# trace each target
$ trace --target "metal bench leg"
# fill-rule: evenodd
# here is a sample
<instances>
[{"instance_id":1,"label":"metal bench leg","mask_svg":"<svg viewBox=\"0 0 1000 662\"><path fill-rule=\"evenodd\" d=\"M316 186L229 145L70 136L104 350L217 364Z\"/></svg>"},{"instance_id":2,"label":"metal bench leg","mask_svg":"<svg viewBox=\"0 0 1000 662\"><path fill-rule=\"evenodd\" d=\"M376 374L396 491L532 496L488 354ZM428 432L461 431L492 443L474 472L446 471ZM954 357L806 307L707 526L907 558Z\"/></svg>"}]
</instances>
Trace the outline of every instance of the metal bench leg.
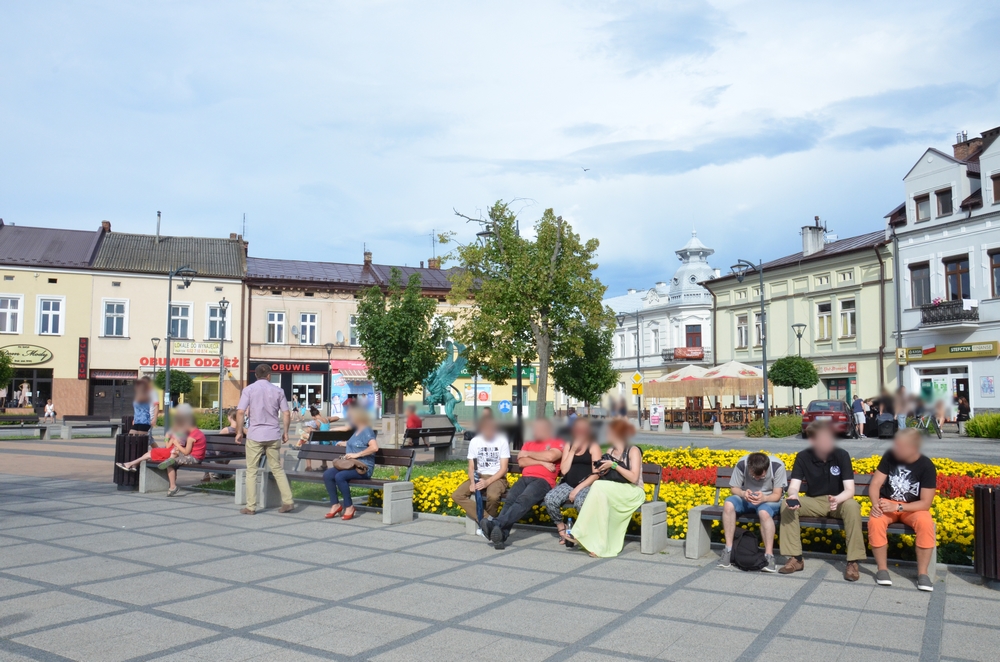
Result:
<instances>
[{"instance_id":1,"label":"metal bench leg","mask_svg":"<svg viewBox=\"0 0 1000 662\"><path fill-rule=\"evenodd\" d=\"M398 481L386 483L383 487L383 524L393 524L409 522L413 520L413 482Z\"/></svg>"},{"instance_id":2,"label":"metal bench leg","mask_svg":"<svg viewBox=\"0 0 1000 662\"><path fill-rule=\"evenodd\" d=\"M142 493L166 492L169 488L169 482L166 472L161 472L145 460L139 466L139 492Z\"/></svg>"},{"instance_id":3,"label":"metal bench leg","mask_svg":"<svg viewBox=\"0 0 1000 662\"><path fill-rule=\"evenodd\" d=\"M645 502L641 507L641 534L640 551L644 554L655 554L664 550L667 546L668 534L666 510L666 504L661 501Z\"/></svg>"},{"instance_id":4,"label":"metal bench leg","mask_svg":"<svg viewBox=\"0 0 1000 662\"><path fill-rule=\"evenodd\" d=\"M711 547L710 533L712 521L703 521L700 514L709 506L697 506L689 510L688 519L688 528L685 543L685 557L691 559L700 558L708 553Z\"/></svg>"}]
</instances>

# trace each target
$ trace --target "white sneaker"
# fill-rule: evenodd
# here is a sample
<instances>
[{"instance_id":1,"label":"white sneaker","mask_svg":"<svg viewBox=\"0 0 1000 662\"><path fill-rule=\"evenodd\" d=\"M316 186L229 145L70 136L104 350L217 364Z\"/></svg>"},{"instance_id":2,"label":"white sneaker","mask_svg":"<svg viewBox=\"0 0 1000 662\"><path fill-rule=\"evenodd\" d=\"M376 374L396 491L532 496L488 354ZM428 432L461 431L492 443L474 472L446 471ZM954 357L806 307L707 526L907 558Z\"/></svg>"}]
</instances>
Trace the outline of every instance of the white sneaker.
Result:
<instances>
[{"instance_id":1,"label":"white sneaker","mask_svg":"<svg viewBox=\"0 0 1000 662\"><path fill-rule=\"evenodd\" d=\"M482 529L477 527L476 531L476 535L480 536L481 537L485 537L483 533Z\"/></svg>"}]
</instances>

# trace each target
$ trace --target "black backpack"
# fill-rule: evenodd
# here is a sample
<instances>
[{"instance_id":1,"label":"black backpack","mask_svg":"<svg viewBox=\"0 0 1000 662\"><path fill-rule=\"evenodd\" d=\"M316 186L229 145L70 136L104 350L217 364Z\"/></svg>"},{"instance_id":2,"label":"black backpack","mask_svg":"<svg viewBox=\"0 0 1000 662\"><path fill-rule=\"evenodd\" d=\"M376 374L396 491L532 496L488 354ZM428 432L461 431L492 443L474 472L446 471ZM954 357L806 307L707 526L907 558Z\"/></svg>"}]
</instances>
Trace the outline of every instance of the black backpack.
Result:
<instances>
[{"instance_id":1,"label":"black backpack","mask_svg":"<svg viewBox=\"0 0 1000 662\"><path fill-rule=\"evenodd\" d=\"M744 571L759 571L767 565L764 552L756 533L737 527L734 533L731 564Z\"/></svg>"}]
</instances>

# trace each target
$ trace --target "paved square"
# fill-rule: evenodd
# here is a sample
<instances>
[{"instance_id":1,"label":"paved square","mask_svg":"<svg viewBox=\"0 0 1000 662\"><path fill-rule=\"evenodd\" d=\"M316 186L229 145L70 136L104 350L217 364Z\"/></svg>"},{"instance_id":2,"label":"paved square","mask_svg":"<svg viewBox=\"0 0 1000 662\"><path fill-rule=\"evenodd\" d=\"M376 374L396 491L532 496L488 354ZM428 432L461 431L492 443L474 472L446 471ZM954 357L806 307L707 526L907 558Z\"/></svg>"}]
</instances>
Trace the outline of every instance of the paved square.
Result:
<instances>
[{"instance_id":1,"label":"paved square","mask_svg":"<svg viewBox=\"0 0 1000 662\"><path fill-rule=\"evenodd\" d=\"M599 662L619 660L747 661L818 660L997 660L1000 647L1000 592L986 587L970 571L941 569L934 594L915 591L912 566L893 567L893 588L876 587L866 563L859 583L844 583L841 563L807 557L806 572L790 577L716 569L714 556L688 561L678 546L653 556L640 555L637 542L629 540L620 558L600 560L560 548L548 532L517 528L508 549L500 553L466 533L461 519L424 518L388 528L377 513L366 512L352 522L322 520L323 506L303 505L289 515L264 510L253 517L241 516L229 497L184 491L178 498L115 491L112 485L0 475L0 660L7 662L62 660L282 661L339 660L577 660Z\"/></svg>"}]
</instances>

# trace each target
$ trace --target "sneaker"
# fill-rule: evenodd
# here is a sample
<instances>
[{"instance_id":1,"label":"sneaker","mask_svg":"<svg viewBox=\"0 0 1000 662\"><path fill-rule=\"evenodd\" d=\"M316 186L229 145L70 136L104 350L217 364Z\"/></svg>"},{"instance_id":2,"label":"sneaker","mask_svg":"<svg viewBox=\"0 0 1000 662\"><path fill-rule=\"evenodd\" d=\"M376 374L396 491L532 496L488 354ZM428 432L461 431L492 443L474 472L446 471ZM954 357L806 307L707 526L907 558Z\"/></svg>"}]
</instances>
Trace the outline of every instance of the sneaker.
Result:
<instances>
[{"instance_id":1,"label":"sneaker","mask_svg":"<svg viewBox=\"0 0 1000 662\"><path fill-rule=\"evenodd\" d=\"M934 590L933 583L929 576L925 574L918 575L917 586L918 590L922 591L931 592Z\"/></svg>"},{"instance_id":2,"label":"sneaker","mask_svg":"<svg viewBox=\"0 0 1000 662\"><path fill-rule=\"evenodd\" d=\"M167 470L168 468L176 466L177 462L175 458L171 458L162 462L157 466L158 470L163 471Z\"/></svg>"},{"instance_id":3,"label":"sneaker","mask_svg":"<svg viewBox=\"0 0 1000 662\"><path fill-rule=\"evenodd\" d=\"M242 514L247 515L255 515L255 511L245 507L240 510L241 515Z\"/></svg>"},{"instance_id":4,"label":"sneaker","mask_svg":"<svg viewBox=\"0 0 1000 662\"><path fill-rule=\"evenodd\" d=\"M860 577L859 567L857 561L849 561L845 569L844 576L845 580L852 582L857 581Z\"/></svg>"},{"instance_id":5,"label":"sneaker","mask_svg":"<svg viewBox=\"0 0 1000 662\"><path fill-rule=\"evenodd\" d=\"M778 573L783 574L790 574L804 570L804 562L794 557L789 557L782 568L778 569Z\"/></svg>"},{"instance_id":6,"label":"sneaker","mask_svg":"<svg viewBox=\"0 0 1000 662\"><path fill-rule=\"evenodd\" d=\"M724 549L721 554L719 559L718 566L722 568L727 568L731 567L731 549Z\"/></svg>"},{"instance_id":7,"label":"sneaker","mask_svg":"<svg viewBox=\"0 0 1000 662\"><path fill-rule=\"evenodd\" d=\"M492 520L486 517L484 517L479 523L477 530L477 534L482 535L485 539L489 540L491 536L492 524Z\"/></svg>"},{"instance_id":8,"label":"sneaker","mask_svg":"<svg viewBox=\"0 0 1000 662\"><path fill-rule=\"evenodd\" d=\"M888 570L878 570L875 577L876 584L883 586L892 586L892 581Z\"/></svg>"},{"instance_id":9,"label":"sneaker","mask_svg":"<svg viewBox=\"0 0 1000 662\"><path fill-rule=\"evenodd\" d=\"M773 555L765 555L766 565L762 569L763 572L776 573L777 571L776 563Z\"/></svg>"},{"instance_id":10,"label":"sneaker","mask_svg":"<svg viewBox=\"0 0 1000 662\"><path fill-rule=\"evenodd\" d=\"M484 532L483 532L482 528L477 527L475 534L478 536L485 538Z\"/></svg>"},{"instance_id":11,"label":"sneaker","mask_svg":"<svg viewBox=\"0 0 1000 662\"><path fill-rule=\"evenodd\" d=\"M493 544L495 550L502 550L505 548L505 544L502 527L494 525L490 527L490 540Z\"/></svg>"},{"instance_id":12,"label":"sneaker","mask_svg":"<svg viewBox=\"0 0 1000 662\"><path fill-rule=\"evenodd\" d=\"M279 513L284 513L291 512L294 508L294 504L283 504L278 510Z\"/></svg>"}]
</instances>

